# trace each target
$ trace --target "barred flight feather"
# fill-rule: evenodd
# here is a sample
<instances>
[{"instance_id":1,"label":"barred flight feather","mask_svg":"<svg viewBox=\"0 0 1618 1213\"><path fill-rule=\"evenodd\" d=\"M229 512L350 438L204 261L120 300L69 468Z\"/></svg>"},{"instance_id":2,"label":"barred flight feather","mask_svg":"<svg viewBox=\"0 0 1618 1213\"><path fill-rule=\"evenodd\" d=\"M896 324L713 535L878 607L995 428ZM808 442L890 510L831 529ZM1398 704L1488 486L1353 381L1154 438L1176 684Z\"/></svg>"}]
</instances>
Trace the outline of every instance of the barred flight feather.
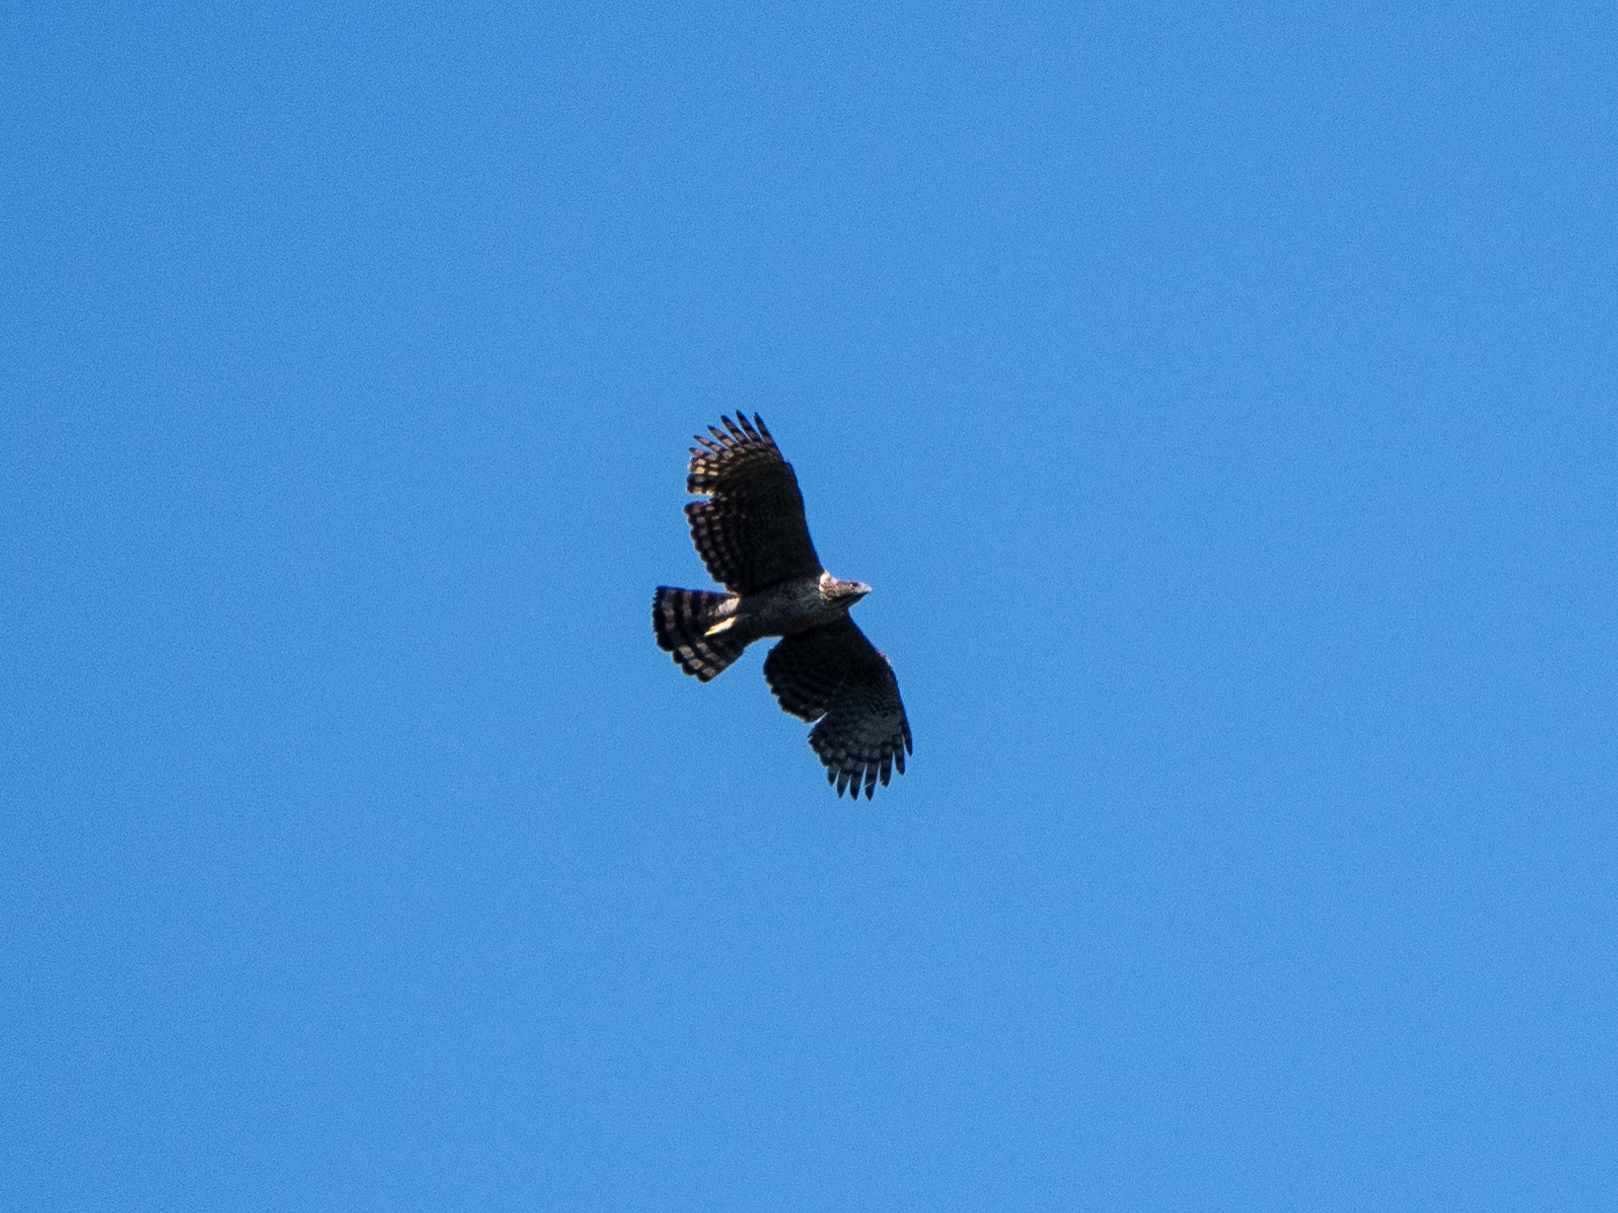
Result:
<instances>
[{"instance_id":1,"label":"barred flight feather","mask_svg":"<svg viewBox=\"0 0 1618 1213\"><path fill-rule=\"evenodd\" d=\"M740 655L745 646L728 641L724 636L709 637L704 634L716 617L718 609L729 599L727 595L712 592L664 586L654 592L653 615L654 632L659 647L671 653L675 662L686 672L705 682L718 675Z\"/></svg>"}]
</instances>

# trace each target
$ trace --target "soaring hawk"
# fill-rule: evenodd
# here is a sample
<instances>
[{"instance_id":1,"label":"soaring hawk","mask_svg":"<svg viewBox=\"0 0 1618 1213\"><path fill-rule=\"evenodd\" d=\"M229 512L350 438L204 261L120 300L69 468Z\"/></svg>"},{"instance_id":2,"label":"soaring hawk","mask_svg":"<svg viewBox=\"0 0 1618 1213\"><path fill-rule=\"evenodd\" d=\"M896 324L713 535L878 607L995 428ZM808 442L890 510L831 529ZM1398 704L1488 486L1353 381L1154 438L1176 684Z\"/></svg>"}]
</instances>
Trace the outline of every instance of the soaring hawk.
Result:
<instances>
[{"instance_id":1,"label":"soaring hawk","mask_svg":"<svg viewBox=\"0 0 1618 1213\"><path fill-rule=\"evenodd\" d=\"M902 773L913 742L892 667L848 616L849 608L871 590L865 583L839 580L823 569L810 538L797 479L759 416L721 417L725 429L709 426L712 438L696 436L688 467L687 492L709 496L685 506L694 543L710 574L729 590L729 594L661 586L654 591L652 618L657 642L685 672L706 683L724 670L752 641L765 637L783 637L767 655L762 672L783 711L816 723L808 738L839 794L871 797L878 779L886 787L893 767Z\"/></svg>"}]
</instances>

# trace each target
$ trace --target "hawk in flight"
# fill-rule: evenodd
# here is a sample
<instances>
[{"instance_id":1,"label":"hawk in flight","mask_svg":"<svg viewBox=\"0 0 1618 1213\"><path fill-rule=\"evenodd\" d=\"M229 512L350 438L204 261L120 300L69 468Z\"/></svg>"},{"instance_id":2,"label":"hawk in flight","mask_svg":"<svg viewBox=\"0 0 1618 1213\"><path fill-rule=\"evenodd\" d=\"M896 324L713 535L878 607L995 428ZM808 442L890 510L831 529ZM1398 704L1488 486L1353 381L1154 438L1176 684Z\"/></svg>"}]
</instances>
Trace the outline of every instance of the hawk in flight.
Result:
<instances>
[{"instance_id":1,"label":"hawk in flight","mask_svg":"<svg viewBox=\"0 0 1618 1213\"><path fill-rule=\"evenodd\" d=\"M720 674L754 639L782 637L765 658L763 673L783 711L816 723L808 738L838 792L871 797L878 779L885 787L895 766L901 774L913 740L890 663L848 616L849 608L871 590L864 582L838 580L823 568L812 543L796 478L760 417L735 419L721 417L725 429L709 426L712 438L696 436L688 467L687 492L708 496L684 506L696 548L709 572L729 593L659 586L654 593L652 619L657 642L685 672L705 682Z\"/></svg>"}]
</instances>

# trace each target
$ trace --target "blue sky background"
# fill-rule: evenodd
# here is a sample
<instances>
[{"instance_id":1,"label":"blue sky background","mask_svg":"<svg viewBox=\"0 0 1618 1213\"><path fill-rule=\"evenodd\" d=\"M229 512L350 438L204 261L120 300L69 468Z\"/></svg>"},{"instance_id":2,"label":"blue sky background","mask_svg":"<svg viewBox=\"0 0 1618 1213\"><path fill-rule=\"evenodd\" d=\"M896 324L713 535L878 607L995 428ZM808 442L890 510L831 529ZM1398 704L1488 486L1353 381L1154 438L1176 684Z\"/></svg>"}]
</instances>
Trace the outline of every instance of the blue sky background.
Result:
<instances>
[{"instance_id":1,"label":"blue sky background","mask_svg":"<svg viewBox=\"0 0 1618 1213\"><path fill-rule=\"evenodd\" d=\"M1611 5L360 6L11 5L0 19L0 1090L3 1209L1611 1209L1618 1200L1618 550L1618 19ZM761 411L800 475L818 548L832 570L876 586L855 615L896 666L917 742L909 774L856 807L831 795L799 724L775 709L754 651L709 687L683 677L651 641L651 587L707 584L680 515L688 436L735 408Z\"/></svg>"}]
</instances>

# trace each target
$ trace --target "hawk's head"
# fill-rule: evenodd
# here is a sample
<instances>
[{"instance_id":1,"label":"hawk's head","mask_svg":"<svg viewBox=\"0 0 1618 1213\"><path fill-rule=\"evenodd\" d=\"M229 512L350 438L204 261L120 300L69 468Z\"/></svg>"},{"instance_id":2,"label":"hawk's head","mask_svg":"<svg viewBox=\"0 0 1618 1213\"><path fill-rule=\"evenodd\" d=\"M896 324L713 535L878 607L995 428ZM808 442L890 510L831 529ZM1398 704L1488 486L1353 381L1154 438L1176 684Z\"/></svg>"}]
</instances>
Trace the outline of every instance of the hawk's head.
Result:
<instances>
[{"instance_id":1,"label":"hawk's head","mask_svg":"<svg viewBox=\"0 0 1618 1213\"><path fill-rule=\"evenodd\" d=\"M830 604L846 609L870 592L871 587L863 582L853 581L844 581L836 578L828 572L823 572L818 582L822 598Z\"/></svg>"}]
</instances>

